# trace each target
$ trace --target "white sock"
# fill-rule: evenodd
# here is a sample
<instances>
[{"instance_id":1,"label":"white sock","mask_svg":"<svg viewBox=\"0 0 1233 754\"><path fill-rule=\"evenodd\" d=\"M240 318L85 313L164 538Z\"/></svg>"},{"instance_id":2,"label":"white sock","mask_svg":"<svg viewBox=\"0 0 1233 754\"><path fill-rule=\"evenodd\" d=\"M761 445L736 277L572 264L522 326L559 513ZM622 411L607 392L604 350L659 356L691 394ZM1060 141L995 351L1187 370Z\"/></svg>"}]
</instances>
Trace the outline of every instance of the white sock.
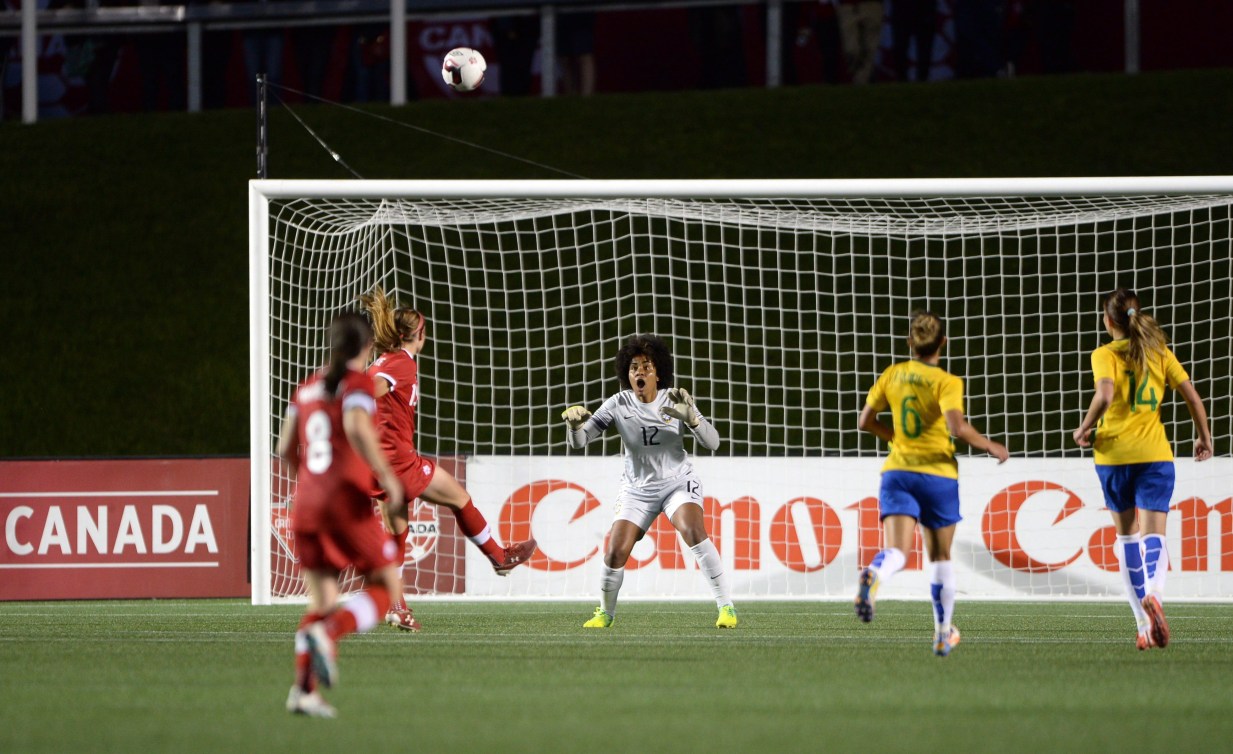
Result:
<instances>
[{"instance_id":1,"label":"white sock","mask_svg":"<svg viewBox=\"0 0 1233 754\"><path fill-rule=\"evenodd\" d=\"M712 541L709 538L690 548L694 555L702 572L706 577L714 598L718 607L733 605L722 559Z\"/></svg>"},{"instance_id":2,"label":"white sock","mask_svg":"<svg viewBox=\"0 0 1233 754\"><path fill-rule=\"evenodd\" d=\"M869 568L877 573L879 579L883 581L887 580L903 568L906 564L906 556L899 548L890 547L882 550L875 556Z\"/></svg>"},{"instance_id":3,"label":"white sock","mask_svg":"<svg viewBox=\"0 0 1233 754\"><path fill-rule=\"evenodd\" d=\"M1169 568L1170 561L1165 537L1159 534L1149 534L1142 538L1143 543L1146 574L1146 589L1147 593L1156 595L1163 603L1165 581Z\"/></svg>"},{"instance_id":4,"label":"white sock","mask_svg":"<svg viewBox=\"0 0 1233 754\"><path fill-rule=\"evenodd\" d=\"M1128 601L1131 606L1139 632L1143 633L1150 626L1150 622L1141 605L1141 599L1138 595L1137 585L1142 585L1145 573L1142 564L1142 552L1139 534L1132 535L1117 535L1114 548L1120 563L1119 569Z\"/></svg>"},{"instance_id":5,"label":"white sock","mask_svg":"<svg viewBox=\"0 0 1233 754\"><path fill-rule=\"evenodd\" d=\"M623 582L624 568L611 569L604 563L601 578L601 608L611 617L615 616L615 610L619 591Z\"/></svg>"},{"instance_id":6,"label":"white sock","mask_svg":"<svg viewBox=\"0 0 1233 754\"><path fill-rule=\"evenodd\" d=\"M345 601L341 607L354 616L356 623L356 633L363 633L375 627L383 616L377 616L376 606L371 597L366 591L361 591L354 594Z\"/></svg>"},{"instance_id":7,"label":"white sock","mask_svg":"<svg viewBox=\"0 0 1233 754\"><path fill-rule=\"evenodd\" d=\"M944 636L949 635L952 622L955 599L955 582L952 561L945 560L932 563L931 593L935 617L935 630L938 635Z\"/></svg>"}]
</instances>

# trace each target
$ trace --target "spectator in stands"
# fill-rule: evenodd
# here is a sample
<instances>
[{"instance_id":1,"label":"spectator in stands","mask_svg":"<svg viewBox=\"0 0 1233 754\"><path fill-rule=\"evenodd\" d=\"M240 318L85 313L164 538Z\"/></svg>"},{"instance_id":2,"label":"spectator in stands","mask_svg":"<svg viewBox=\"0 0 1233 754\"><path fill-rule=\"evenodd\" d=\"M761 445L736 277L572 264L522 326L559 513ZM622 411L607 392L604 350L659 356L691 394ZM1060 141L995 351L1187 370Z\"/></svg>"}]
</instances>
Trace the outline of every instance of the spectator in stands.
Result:
<instances>
[{"instance_id":1,"label":"spectator in stands","mask_svg":"<svg viewBox=\"0 0 1233 754\"><path fill-rule=\"evenodd\" d=\"M557 27L556 50L561 72L561 93L589 96L595 93L596 77L596 67L594 53L595 12L582 12L580 13L558 13L557 18Z\"/></svg>"},{"instance_id":2,"label":"spectator in stands","mask_svg":"<svg viewBox=\"0 0 1233 754\"><path fill-rule=\"evenodd\" d=\"M353 42L351 55L352 91L354 102L388 102L390 98L390 46L388 25L378 24L369 24L357 28Z\"/></svg>"},{"instance_id":3,"label":"spectator in stands","mask_svg":"<svg viewBox=\"0 0 1233 754\"><path fill-rule=\"evenodd\" d=\"M872 82L884 22L883 3L879 0L838 0L836 9L844 53L851 79L854 84L863 85Z\"/></svg>"},{"instance_id":4,"label":"spectator in stands","mask_svg":"<svg viewBox=\"0 0 1233 754\"><path fill-rule=\"evenodd\" d=\"M270 17L270 12L274 10L275 3L270 0L246 0L258 4L259 9L253 16L271 22L273 27L250 29L244 32L243 42L246 77L245 86L250 95L250 100L255 102L256 94L256 74L265 73L267 82L274 84L283 84L285 31L277 21Z\"/></svg>"},{"instance_id":5,"label":"spectator in stands","mask_svg":"<svg viewBox=\"0 0 1233 754\"><path fill-rule=\"evenodd\" d=\"M741 6L705 6L688 9L688 19L691 38L698 53L701 70L700 86L706 89L740 87L746 84L741 16Z\"/></svg>"},{"instance_id":6,"label":"spectator in stands","mask_svg":"<svg viewBox=\"0 0 1233 754\"><path fill-rule=\"evenodd\" d=\"M1004 14L1000 3L993 3L986 0L955 0L954 19L956 46L956 78L982 78L995 76L1003 66L1003 46ZM1021 5L1023 0L1015 0L1008 10L1015 15L1017 5Z\"/></svg>"},{"instance_id":7,"label":"spectator in stands","mask_svg":"<svg viewBox=\"0 0 1233 754\"><path fill-rule=\"evenodd\" d=\"M839 83L842 65L842 48L834 0L820 0L815 4L789 4L784 7L785 29L790 32L789 37L795 40L795 56L785 44L785 58L799 56L803 49L816 42L821 59L821 78L827 84ZM805 78L790 65L785 65L783 69L794 73L789 83L801 83Z\"/></svg>"},{"instance_id":8,"label":"spectator in stands","mask_svg":"<svg viewBox=\"0 0 1233 754\"><path fill-rule=\"evenodd\" d=\"M333 51L333 44L339 29L333 25L314 25L294 28L291 32L291 37L303 91L318 98L324 96L324 84L327 67Z\"/></svg>"},{"instance_id":9,"label":"spectator in stands","mask_svg":"<svg viewBox=\"0 0 1233 754\"><path fill-rule=\"evenodd\" d=\"M187 49L184 34L179 29L163 33L140 33L132 35L140 73L142 109L146 111L164 109L182 112L186 107L187 75ZM171 4L176 0L142 0L141 5L149 7Z\"/></svg>"},{"instance_id":10,"label":"spectator in stands","mask_svg":"<svg viewBox=\"0 0 1233 754\"><path fill-rule=\"evenodd\" d=\"M915 42L915 81L928 81L932 63L934 40L937 24L937 0L893 0L891 8L891 20L893 39L893 55L896 79L900 81L908 81L910 70L909 47ZM983 5L994 5L985 0Z\"/></svg>"},{"instance_id":11,"label":"spectator in stands","mask_svg":"<svg viewBox=\"0 0 1233 754\"><path fill-rule=\"evenodd\" d=\"M539 45L540 22L537 15L500 16L493 19L491 24L496 52L496 61L500 69L499 85L501 94L509 96L524 96L532 93L532 66L535 53Z\"/></svg>"}]
</instances>

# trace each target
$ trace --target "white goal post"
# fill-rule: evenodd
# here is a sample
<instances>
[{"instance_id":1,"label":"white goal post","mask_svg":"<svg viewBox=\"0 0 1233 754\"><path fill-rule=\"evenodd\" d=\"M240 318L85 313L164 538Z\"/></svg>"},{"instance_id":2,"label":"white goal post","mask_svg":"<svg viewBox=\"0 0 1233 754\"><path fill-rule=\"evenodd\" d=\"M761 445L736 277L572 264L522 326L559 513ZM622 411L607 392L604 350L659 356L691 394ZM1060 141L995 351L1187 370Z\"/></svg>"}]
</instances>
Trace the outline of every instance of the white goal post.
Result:
<instances>
[{"instance_id":1,"label":"white goal post","mask_svg":"<svg viewBox=\"0 0 1233 754\"><path fill-rule=\"evenodd\" d=\"M961 598L1121 598L1109 523L1090 457L1069 441L1093 391L1088 356L1105 339L1098 312L1101 293L1119 286L1136 288L1208 404L1218 457L1200 465L1188 460L1195 436L1184 403L1172 395L1160 408L1178 459L1178 483L1169 520L1170 599L1233 600L1233 176L1190 177L888 180L413 181L251 181L250 186L251 567L253 603L304 599L286 519L293 486L273 456L276 434L292 388L325 360L326 324L376 284L426 314L430 341L422 357L417 447L454 470L503 542L535 535L542 550L530 563L498 579L478 550L459 535L448 511L415 505L404 580L418 597L593 600L621 464L615 435L577 452L567 449L559 412L570 404L596 406L619 389L611 363L622 341L638 331L660 334L673 348L678 384L691 390L724 439L718 452L691 447L704 487L709 531L730 571L736 599L851 598L858 571L878 549L877 482L884 446L854 426L864 395L882 368L907 356L904 340L909 312L926 307L944 318L949 338L943 366L965 379L966 412L975 426L1009 445L1013 458L1002 467L959 444L962 511L954 552ZM670 527L655 526L634 550L621 599L706 599L710 593ZM924 597L925 572L918 553L882 596Z\"/></svg>"}]
</instances>

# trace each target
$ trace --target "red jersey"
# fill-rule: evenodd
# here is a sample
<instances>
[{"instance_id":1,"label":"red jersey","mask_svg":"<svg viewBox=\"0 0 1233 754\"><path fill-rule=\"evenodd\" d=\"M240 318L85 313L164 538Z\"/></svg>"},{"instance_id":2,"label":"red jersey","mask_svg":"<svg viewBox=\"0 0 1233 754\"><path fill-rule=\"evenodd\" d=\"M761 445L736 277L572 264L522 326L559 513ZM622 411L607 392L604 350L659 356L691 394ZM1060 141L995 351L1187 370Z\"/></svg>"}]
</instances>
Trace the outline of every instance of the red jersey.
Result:
<instances>
[{"instance_id":1,"label":"red jersey","mask_svg":"<svg viewBox=\"0 0 1233 754\"><path fill-rule=\"evenodd\" d=\"M300 447L296 489L292 510L294 529L302 531L316 531L327 520L327 508L334 504L344 504L370 510L368 491L373 475L367 464L350 445L343 426L343 413L353 408L362 408L370 414L376 412L371 378L361 372L348 370L341 381L335 396L326 395L323 371L303 381L294 394L288 412L296 422Z\"/></svg>"},{"instance_id":2,"label":"red jersey","mask_svg":"<svg viewBox=\"0 0 1233 754\"><path fill-rule=\"evenodd\" d=\"M419 399L417 363L412 355L405 350L401 349L380 356L367 370L368 375L374 379L384 379L390 386L390 390L377 401L377 424L382 447L395 470L400 470L408 464L416 462L418 458L414 443L415 414Z\"/></svg>"}]
</instances>

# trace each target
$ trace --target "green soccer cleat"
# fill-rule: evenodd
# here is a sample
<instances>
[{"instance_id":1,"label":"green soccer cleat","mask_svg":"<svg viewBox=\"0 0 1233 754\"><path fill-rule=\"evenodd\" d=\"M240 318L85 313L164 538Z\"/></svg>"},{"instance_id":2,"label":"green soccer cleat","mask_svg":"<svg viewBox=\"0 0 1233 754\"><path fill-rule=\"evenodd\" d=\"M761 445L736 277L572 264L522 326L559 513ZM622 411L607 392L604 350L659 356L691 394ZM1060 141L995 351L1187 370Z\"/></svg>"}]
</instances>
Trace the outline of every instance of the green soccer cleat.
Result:
<instances>
[{"instance_id":1,"label":"green soccer cleat","mask_svg":"<svg viewBox=\"0 0 1233 754\"><path fill-rule=\"evenodd\" d=\"M734 606L730 605L725 605L720 608L719 614L715 625L718 628L735 628L739 621Z\"/></svg>"},{"instance_id":2,"label":"green soccer cleat","mask_svg":"<svg viewBox=\"0 0 1233 754\"><path fill-rule=\"evenodd\" d=\"M583 627L590 628L607 628L611 627L614 621L614 617L606 613L602 607L596 607L593 614L592 618L583 624Z\"/></svg>"}]
</instances>

